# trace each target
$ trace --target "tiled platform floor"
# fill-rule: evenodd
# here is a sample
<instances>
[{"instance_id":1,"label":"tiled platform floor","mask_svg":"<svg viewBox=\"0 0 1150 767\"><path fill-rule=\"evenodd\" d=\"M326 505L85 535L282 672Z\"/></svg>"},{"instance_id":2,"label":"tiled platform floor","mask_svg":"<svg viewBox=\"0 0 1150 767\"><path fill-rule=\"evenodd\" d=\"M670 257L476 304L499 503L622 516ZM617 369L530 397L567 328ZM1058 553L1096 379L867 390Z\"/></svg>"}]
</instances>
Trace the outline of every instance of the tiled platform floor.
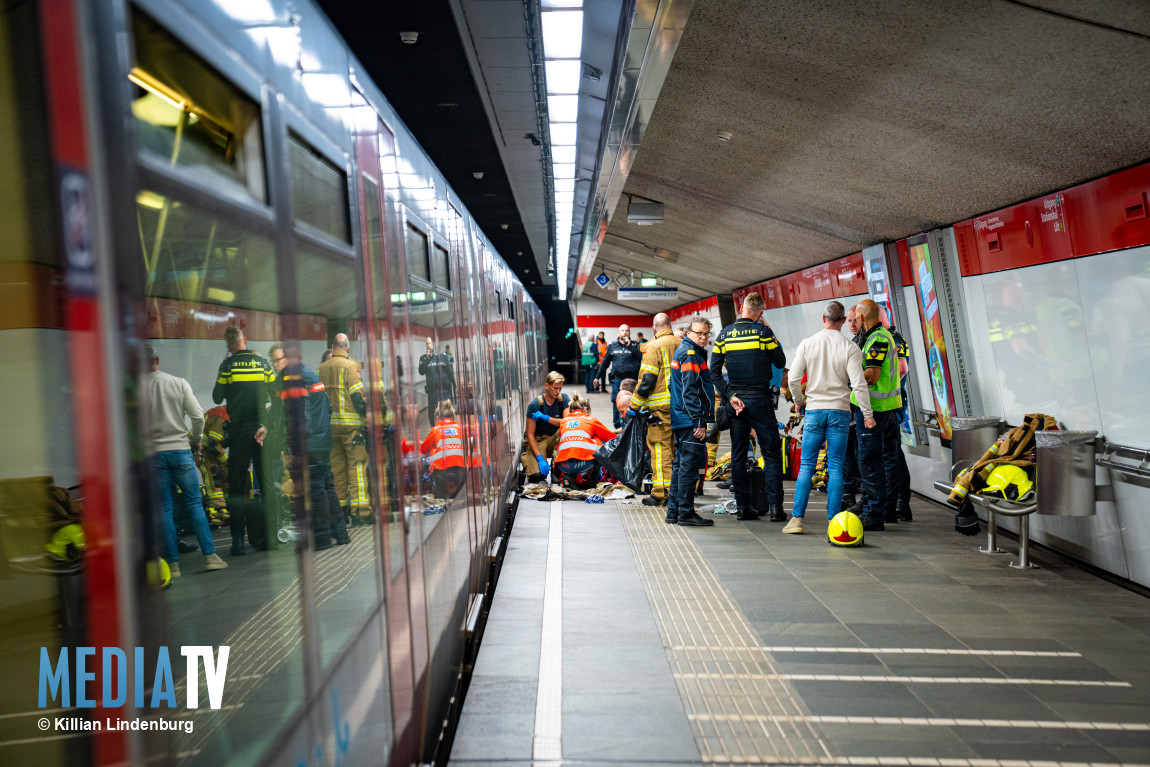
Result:
<instances>
[{"instance_id":1,"label":"tiled platform floor","mask_svg":"<svg viewBox=\"0 0 1150 767\"><path fill-rule=\"evenodd\" d=\"M682 529L662 523L662 511L631 503L521 502L451 758L458 765L550 763L595 764L829 764L1038 765L1150 763L1150 601L1039 551L1033 558L1042 569L1018 572L1005 566L1010 557L978 554L981 539L956 536L949 511L916 498L914 522L867 535L865 548L846 550L827 545L821 509L809 509L807 535L783 536L780 524L718 516L714 528Z\"/></svg>"}]
</instances>

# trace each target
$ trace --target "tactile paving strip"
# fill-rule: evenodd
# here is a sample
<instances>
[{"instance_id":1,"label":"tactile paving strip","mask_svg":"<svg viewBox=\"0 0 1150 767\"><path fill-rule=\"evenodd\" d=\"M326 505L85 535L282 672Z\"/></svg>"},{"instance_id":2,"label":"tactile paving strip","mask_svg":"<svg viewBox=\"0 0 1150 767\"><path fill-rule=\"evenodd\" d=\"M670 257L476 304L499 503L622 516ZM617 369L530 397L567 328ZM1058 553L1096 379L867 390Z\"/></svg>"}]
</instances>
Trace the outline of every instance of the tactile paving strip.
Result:
<instances>
[{"instance_id":1,"label":"tactile paving strip","mask_svg":"<svg viewBox=\"0 0 1150 767\"><path fill-rule=\"evenodd\" d=\"M664 523L661 510L653 511L635 502L619 502L619 511L639 568L702 759L709 763L824 763L832 757L820 733L791 685L781 675L769 654L762 652L760 639L729 592L684 529Z\"/></svg>"}]
</instances>

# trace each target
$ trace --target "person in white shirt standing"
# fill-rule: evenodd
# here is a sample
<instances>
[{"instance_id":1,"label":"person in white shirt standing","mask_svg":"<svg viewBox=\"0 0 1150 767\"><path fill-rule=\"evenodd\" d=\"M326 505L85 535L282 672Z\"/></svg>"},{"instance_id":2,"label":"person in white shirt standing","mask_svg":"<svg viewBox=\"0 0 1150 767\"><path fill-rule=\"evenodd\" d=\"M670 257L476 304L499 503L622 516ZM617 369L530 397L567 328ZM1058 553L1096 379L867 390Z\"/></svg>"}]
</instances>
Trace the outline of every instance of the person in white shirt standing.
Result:
<instances>
[{"instance_id":1,"label":"person in white shirt standing","mask_svg":"<svg viewBox=\"0 0 1150 767\"><path fill-rule=\"evenodd\" d=\"M843 304L831 300L822 316L824 328L799 344L788 374L795 406L804 409L801 464L795 490L792 518L781 532L788 534L801 534L819 450L826 441L828 473L827 515L830 520L841 511L843 488L843 470L851 421L850 396L853 389L868 428L875 427L868 386L863 372L861 349L840 332L846 316ZM804 394L802 382L804 375L808 378Z\"/></svg>"},{"instance_id":2,"label":"person in white shirt standing","mask_svg":"<svg viewBox=\"0 0 1150 767\"><path fill-rule=\"evenodd\" d=\"M172 484L179 487L193 526L208 571L224 569L228 566L216 553L201 497L199 479L194 462L193 450L199 453L205 421L203 411L186 380L158 371L159 358L155 349L149 344L146 349L150 368L144 379L148 396L149 454L160 496L164 548L173 579L180 576L177 536L173 515L174 507ZM190 437L185 415L191 422Z\"/></svg>"}]
</instances>

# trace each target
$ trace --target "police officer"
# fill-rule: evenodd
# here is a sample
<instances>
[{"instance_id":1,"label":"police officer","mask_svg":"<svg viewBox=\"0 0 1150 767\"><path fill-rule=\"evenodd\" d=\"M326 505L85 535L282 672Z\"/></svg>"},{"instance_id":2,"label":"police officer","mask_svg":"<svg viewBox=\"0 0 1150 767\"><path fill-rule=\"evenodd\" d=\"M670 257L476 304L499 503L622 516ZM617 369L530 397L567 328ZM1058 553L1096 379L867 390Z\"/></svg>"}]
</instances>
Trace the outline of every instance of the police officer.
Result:
<instances>
[{"instance_id":1,"label":"police officer","mask_svg":"<svg viewBox=\"0 0 1150 767\"><path fill-rule=\"evenodd\" d=\"M609 345L599 368L598 377L604 380L609 368L611 373L611 383L612 389L611 400L614 409L621 382L627 378L637 378L642 360L642 354L637 343L632 342L630 338L630 329L628 325L624 324L619 327L618 340ZM617 412L613 414L615 428L622 427L622 421Z\"/></svg>"},{"instance_id":2,"label":"police officer","mask_svg":"<svg viewBox=\"0 0 1150 767\"><path fill-rule=\"evenodd\" d=\"M419 361L419 373L425 377L425 387L427 395L427 413L429 425L434 426L436 421L435 414L440 401L455 399L455 379L453 361L449 355L436 352L434 341L429 336L426 340L426 351ZM502 356L497 348L494 366L498 371L504 366ZM497 375L497 381L502 377Z\"/></svg>"},{"instance_id":3,"label":"police officer","mask_svg":"<svg viewBox=\"0 0 1150 767\"><path fill-rule=\"evenodd\" d=\"M263 424L267 408L269 386L276 379L273 369L266 359L247 349L247 339L237 326L228 326L224 332L229 355L220 365L212 396L216 404L226 403L229 417L228 502L232 540L231 555L236 556L245 554L244 538L246 529L248 542L257 549L278 548L274 535L270 535L266 505L249 499L250 486L248 470L250 464L265 501L270 499L270 485L266 483L262 450L263 441L269 431Z\"/></svg>"},{"instance_id":4,"label":"police officer","mask_svg":"<svg viewBox=\"0 0 1150 767\"><path fill-rule=\"evenodd\" d=\"M631 400L629 414L645 409L649 412L647 442L652 470L652 494L641 501L646 506L665 506L671 481L674 441L673 431L671 425L669 384L672 358L680 343L673 333L668 315L660 312L653 319L654 339L647 343L640 369L641 378Z\"/></svg>"},{"instance_id":5,"label":"police officer","mask_svg":"<svg viewBox=\"0 0 1150 767\"><path fill-rule=\"evenodd\" d=\"M899 477L897 452L901 452L897 412L902 409L897 349L893 338L880 322L878 304L867 298L858 304L857 311L863 322L864 334L862 349L864 373L867 381L876 424L874 428L866 428L862 411L852 408L857 433L859 464L866 496L860 517L865 531L880 531L885 529L885 519L894 516ZM851 402L857 407L858 401L852 393Z\"/></svg>"},{"instance_id":6,"label":"police officer","mask_svg":"<svg viewBox=\"0 0 1150 767\"><path fill-rule=\"evenodd\" d=\"M781 446L775 412L776 400L771 388L772 368L785 368L786 356L769 326L760 321L766 304L760 294L752 292L745 297L740 318L720 332L712 349L709 366L713 385L729 403L731 450L731 485L737 502L737 519L754 520L759 518L752 505L747 463L751 429L756 432L764 462L767 497L771 521L786 521L787 516L783 508L782 463ZM725 365L727 376L722 376Z\"/></svg>"},{"instance_id":7,"label":"police officer","mask_svg":"<svg viewBox=\"0 0 1150 767\"><path fill-rule=\"evenodd\" d=\"M906 381L909 368L909 346L903 337L890 322L889 315L886 308L880 304L880 322L890 333L894 341L897 351L902 407L898 412L898 419L900 424L908 420L907 406ZM896 492L896 502L894 515L884 520L888 522L908 522L913 520L910 504L911 493L909 468L904 451L900 447L896 455L899 471L899 483L897 489L888 488L888 492Z\"/></svg>"}]
</instances>

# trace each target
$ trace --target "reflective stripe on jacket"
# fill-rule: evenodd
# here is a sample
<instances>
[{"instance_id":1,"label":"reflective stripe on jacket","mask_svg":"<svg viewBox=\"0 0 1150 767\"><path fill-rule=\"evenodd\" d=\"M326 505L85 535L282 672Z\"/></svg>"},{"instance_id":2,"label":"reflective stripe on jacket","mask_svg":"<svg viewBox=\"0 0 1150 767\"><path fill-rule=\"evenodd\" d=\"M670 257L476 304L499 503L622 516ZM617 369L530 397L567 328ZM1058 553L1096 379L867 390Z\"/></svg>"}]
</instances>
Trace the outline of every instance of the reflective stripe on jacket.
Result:
<instances>
[{"instance_id":1,"label":"reflective stripe on jacket","mask_svg":"<svg viewBox=\"0 0 1150 767\"><path fill-rule=\"evenodd\" d=\"M632 400L631 407L636 410L646 406L647 410L669 412L671 403L669 385L672 358L680 342L669 328L657 332L655 338L646 344L647 348L643 356L639 374L640 381ZM653 389L648 390L646 378L649 374L656 376Z\"/></svg>"},{"instance_id":2,"label":"reflective stripe on jacket","mask_svg":"<svg viewBox=\"0 0 1150 767\"><path fill-rule=\"evenodd\" d=\"M318 374L324 383L332 411L331 422L333 426L353 427L358 428L364 426L364 419L356 409L355 396L363 397L363 384L361 378L359 363L351 359L347 351L341 349L333 350L331 358L319 366Z\"/></svg>"},{"instance_id":3,"label":"reflective stripe on jacket","mask_svg":"<svg viewBox=\"0 0 1150 767\"><path fill-rule=\"evenodd\" d=\"M452 467L462 467L466 465L463 446L462 429L458 422L449 418L439 420L422 442L420 448L421 452L429 454L432 470L440 470Z\"/></svg>"},{"instance_id":4,"label":"reflective stripe on jacket","mask_svg":"<svg viewBox=\"0 0 1150 767\"><path fill-rule=\"evenodd\" d=\"M563 419L559 430L560 438L555 460L559 462L569 460L591 460L596 449L606 440L612 439L617 435L596 419L579 411L574 411Z\"/></svg>"},{"instance_id":5,"label":"reflective stripe on jacket","mask_svg":"<svg viewBox=\"0 0 1150 767\"><path fill-rule=\"evenodd\" d=\"M869 368L880 367L878 382L869 385L872 410L879 412L885 412L902 409L901 384L898 366L898 355L897 346L889 331L877 324L865 337L862 350L864 371ZM858 407L857 397L852 392L851 403ZM880 345L885 342L885 349Z\"/></svg>"}]
</instances>

